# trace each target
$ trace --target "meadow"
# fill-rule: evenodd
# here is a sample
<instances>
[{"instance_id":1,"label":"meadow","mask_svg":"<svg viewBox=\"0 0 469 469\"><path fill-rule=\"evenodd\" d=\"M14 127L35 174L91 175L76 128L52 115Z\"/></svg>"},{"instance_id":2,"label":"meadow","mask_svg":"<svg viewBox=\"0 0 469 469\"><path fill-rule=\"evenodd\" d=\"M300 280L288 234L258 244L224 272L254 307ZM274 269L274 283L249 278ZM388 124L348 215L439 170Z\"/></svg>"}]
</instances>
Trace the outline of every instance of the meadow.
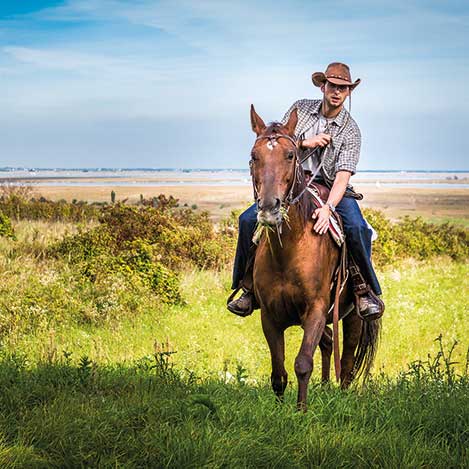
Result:
<instances>
[{"instance_id":1,"label":"meadow","mask_svg":"<svg viewBox=\"0 0 469 469\"><path fill-rule=\"evenodd\" d=\"M290 381L284 404L277 404L269 385L270 358L257 313L243 320L228 313L224 307L230 284L229 261L236 237L232 219L213 227L208 217L189 210L175 217L172 202L163 209L115 207L103 218L80 221L17 219L0 237L0 467L469 467L469 384L468 369L469 337L467 231L448 225L431 225L421 219L403 221L397 228L375 211L369 213L382 227L381 242L375 248L387 309L383 318L381 343L371 379L342 392L335 383L320 385L320 359L316 363L309 394L309 413L295 412L296 382L292 367L302 333L298 327L287 332L287 367ZM147 226L156 221L166 229L149 230ZM411 241L420 237L427 243L415 245Z\"/></svg>"}]
</instances>

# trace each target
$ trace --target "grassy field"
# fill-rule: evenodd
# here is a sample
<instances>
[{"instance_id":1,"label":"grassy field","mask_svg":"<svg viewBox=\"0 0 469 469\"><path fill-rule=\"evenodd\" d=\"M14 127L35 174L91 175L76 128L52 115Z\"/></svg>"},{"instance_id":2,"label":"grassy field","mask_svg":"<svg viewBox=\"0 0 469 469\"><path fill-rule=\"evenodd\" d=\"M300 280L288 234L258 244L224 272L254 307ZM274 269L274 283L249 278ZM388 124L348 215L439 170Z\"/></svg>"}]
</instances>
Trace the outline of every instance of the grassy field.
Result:
<instances>
[{"instance_id":1,"label":"grassy field","mask_svg":"<svg viewBox=\"0 0 469 469\"><path fill-rule=\"evenodd\" d=\"M296 381L292 367L301 336L299 327L287 331L287 369L291 379L284 404L277 405L269 386L270 358L257 314L243 320L226 312L225 301L229 288L229 271L186 271L181 275L183 304L165 305L144 285L128 283L117 274L92 285L81 280L68 263L43 256L47 245L78 227L61 223L21 222L15 225L18 242L0 238L0 467L327 467L469 467L467 449L469 441L469 381L467 371L469 265L442 257L425 261L408 260L380 271L387 308L383 321L383 332L373 376L366 386L358 385L348 391L340 391L335 384L325 387L319 385L320 365L315 367L309 397L310 410L306 415L295 413Z\"/></svg>"},{"instance_id":2,"label":"grassy field","mask_svg":"<svg viewBox=\"0 0 469 469\"><path fill-rule=\"evenodd\" d=\"M219 377L225 370L234 375L237 368L242 367L253 382L264 379L270 374L270 357L261 328L258 312L244 319L232 315L224 308L229 289L229 272L189 272L183 276L183 295L187 304L170 306L159 304L150 293L140 290L127 294L140 296L135 312L119 317L120 303L129 299L117 296L109 298L116 316L100 326L72 323L63 319L54 324L40 322L31 334L21 330L4 338L4 346L7 350L24 354L34 361L62 355L64 351L72 354L74 363L83 355L100 364L127 363L161 350L172 352L171 361L180 369L188 369L202 377ZM436 355L439 345L434 341L441 333L446 350L455 340L459 344L454 353L458 371L462 371L469 342L469 314L467 300L469 266L440 259L439 262L419 263L409 261L397 267L387 269L381 273L387 310L383 320L381 344L374 371L394 376L415 360L425 360L428 353ZM293 378L293 363L303 333L298 327L287 330L287 369ZM28 295L29 291L15 292L12 285L8 285L12 296ZM33 286L40 285L41 279L33 279L29 272L29 280ZM48 282L49 292L60 286ZM52 282L62 283L65 278L58 276ZM314 375L320 376L320 359ZM60 304L60 298L56 297L53 307ZM54 295L67 295L67 290Z\"/></svg>"}]
</instances>

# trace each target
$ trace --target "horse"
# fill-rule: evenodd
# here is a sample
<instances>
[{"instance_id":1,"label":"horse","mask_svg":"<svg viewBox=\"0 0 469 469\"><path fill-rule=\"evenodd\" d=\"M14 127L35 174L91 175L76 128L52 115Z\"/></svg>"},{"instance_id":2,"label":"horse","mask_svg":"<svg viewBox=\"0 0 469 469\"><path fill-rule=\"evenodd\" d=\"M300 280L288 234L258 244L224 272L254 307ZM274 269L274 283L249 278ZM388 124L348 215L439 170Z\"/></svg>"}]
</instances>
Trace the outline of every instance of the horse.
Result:
<instances>
[{"instance_id":1,"label":"horse","mask_svg":"<svg viewBox=\"0 0 469 469\"><path fill-rule=\"evenodd\" d=\"M284 332L289 326L300 325L304 330L302 342L294 364L294 368L298 383L297 409L306 411L308 385L313 369L313 356L318 344L322 354L322 381L329 381L332 346L332 334L327 324L332 323L332 315L329 311L331 300L331 287L340 257L339 248L329 234L320 235L314 232L312 215L315 207L307 190L307 183L299 158L294 132L298 119L296 108L291 112L288 122L284 125L274 122L266 126L251 104L251 126L257 137L251 152L250 168L258 213L258 225L266 227L265 234L260 236L254 260L253 275L254 294L260 306L262 328L271 353L271 386L279 400L283 399L288 377L284 364L285 358ZM351 309L354 297L351 281L347 279L345 286L336 296L343 327L343 351L340 360L340 386L346 389L359 374L368 375L375 356L379 331L379 321L365 322L359 317L356 308Z\"/></svg>"}]
</instances>

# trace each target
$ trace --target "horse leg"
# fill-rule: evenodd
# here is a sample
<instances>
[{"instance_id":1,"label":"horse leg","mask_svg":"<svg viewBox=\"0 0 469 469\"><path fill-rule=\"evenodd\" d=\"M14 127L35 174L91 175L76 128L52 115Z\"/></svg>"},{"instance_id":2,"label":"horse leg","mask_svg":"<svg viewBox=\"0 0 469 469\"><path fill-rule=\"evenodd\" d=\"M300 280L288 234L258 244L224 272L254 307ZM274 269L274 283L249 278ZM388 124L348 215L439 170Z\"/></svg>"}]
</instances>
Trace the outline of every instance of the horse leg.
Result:
<instances>
[{"instance_id":1,"label":"horse leg","mask_svg":"<svg viewBox=\"0 0 469 469\"><path fill-rule=\"evenodd\" d=\"M272 369L271 378L271 382L273 390L279 400L283 402L283 397L287 382L288 376L284 364L285 356L285 352L284 329L277 326L268 319L265 314L262 314L262 326L264 334L268 343L271 355L271 363Z\"/></svg>"},{"instance_id":2,"label":"horse leg","mask_svg":"<svg viewBox=\"0 0 469 469\"><path fill-rule=\"evenodd\" d=\"M359 343L362 325L362 321L355 311L354 311L343 319L343 351L341 359L341 387L344 389L349 387L354 377L353 374L353 370L355 362L355 352Z\"/></svg>"},{"instance_id":3,"label":"horse leg","mask_svg":"<svg viewBox=\"0 0 469 469\"><path fill-rule=\"evenodd\" d=\"M322 369L322 383L327 383L330 379L330 367L332 351L332 333L331 329L327 326L325 326L323 334L319 343L320 351L321 349Z\"/></svg>"},{"instance_id":4,"label":"horse leg","mask_svg":"<svg viewBox=\"0 0 469 469\"><path fill-rule=\"evenodd\" d=\"M320 311L313 311L306 316L306 318L303 323L304 334L302 343L298 354L295 360L295 371L298 381L298 395L297 404L298 410L306 411L307 388L313 368L313 355L316 348L319 343L324 331L325 323L325 315Z\"/></svg>"}]
</instances>

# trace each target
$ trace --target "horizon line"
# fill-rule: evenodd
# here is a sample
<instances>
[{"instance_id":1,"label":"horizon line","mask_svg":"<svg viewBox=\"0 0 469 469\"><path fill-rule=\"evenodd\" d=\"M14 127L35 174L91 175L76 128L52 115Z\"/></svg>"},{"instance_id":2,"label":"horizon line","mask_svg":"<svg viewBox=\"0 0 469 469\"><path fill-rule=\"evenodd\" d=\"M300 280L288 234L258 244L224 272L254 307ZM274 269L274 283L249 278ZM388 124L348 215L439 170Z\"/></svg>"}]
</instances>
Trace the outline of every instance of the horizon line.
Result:
<instances>
[{"instance_id":1,"label":"horizon line","mask_svg":"<svg viewBox=\"0 0 469 469\"><path fill-rule=\"evenodd\" d=\"M244 167L242 168L228 167L212 168L190 167L63 167L11 166L0 167L0 172L24 170L31 171L45 171L49 170L54 171L101 171L249 171L249 168ZM445 172L462 173L469 172L469 169L429 169L402 168L398 169L361 169L357 170L357 173L362 172Z\"/></svg>"}]
</instances>

